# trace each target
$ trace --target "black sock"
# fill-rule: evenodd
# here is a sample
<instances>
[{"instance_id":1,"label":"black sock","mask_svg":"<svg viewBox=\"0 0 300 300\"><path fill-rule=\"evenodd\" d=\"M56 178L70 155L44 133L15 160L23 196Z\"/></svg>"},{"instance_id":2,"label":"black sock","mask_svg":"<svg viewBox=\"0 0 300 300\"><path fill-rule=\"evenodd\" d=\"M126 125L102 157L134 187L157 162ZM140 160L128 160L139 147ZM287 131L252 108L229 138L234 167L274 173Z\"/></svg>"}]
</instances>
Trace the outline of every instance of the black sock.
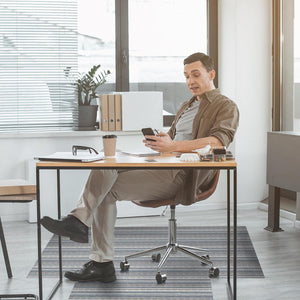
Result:
<instances>
[{"instance_id":1,"label":"black sock","mask_svg":"<svg viewBox=\"0 0 300 300\"><path fill-rule=\"evenodd\" d=\"M105 262L99 262L93 261L95 265L95 266L100 267L105 266L111 263L111 261Z\"/></svg>"}]
</instances>

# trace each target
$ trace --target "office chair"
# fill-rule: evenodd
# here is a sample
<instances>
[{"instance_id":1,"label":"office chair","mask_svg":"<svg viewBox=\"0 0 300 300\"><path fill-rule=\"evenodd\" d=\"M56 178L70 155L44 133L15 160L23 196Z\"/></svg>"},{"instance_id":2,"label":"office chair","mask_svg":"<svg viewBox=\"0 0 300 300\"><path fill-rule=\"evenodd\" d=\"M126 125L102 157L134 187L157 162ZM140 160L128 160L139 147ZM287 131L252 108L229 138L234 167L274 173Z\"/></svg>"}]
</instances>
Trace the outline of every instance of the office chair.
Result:
<instances>
[{"instance_id":1,"label":"office chair","mask_svg":"<svg viewBox=\"0 0 300 300\"><path fill-rule=\"evenodd\" d=\"M36 185L30 185L24 180L15 179L13 180L0 180L0 203L23 203L30 202L36 199ZM2 224L0 216L0 237L5 264L8 278L12 278L13 277L9 258L5 238ZM38 299L37 295L29 294L0 294L0 299L4 298L5 299L21 299L19 298L28 299Z\"/></svg>"},{"instance_id":2,"label":"office chair","mask_svg":"<svg viewBox=\"0 0 300 300\"><path fill-rule=\"evenodd\" d=\"M182 245L178 245L176 238L176 223L175 212L176 204L174 199L167 199L163 200L139 201L131 201L139 206L156 208L157 207L170 205L171 216L169 220L169 236L168 243L164 245L151 249L126 256L124 261L120 262L120 267L122 271L127 271L130 266L128 259L140 256L153 252L159 251L165 249L164 255L161 257L160 253L154 254L152 256L152 260L158 262L156 278L157 283L161 283L165 282L167 278L166 274L161 274L161 270L171 253L177 252L177 250L200 260L202 264L210 266L209 273L210 278L219 277L219 269L214 267L212 262L208 254L204 255L197 255L190 251L191 250L202 252L207 252L207 249L198 248L190 246ZM199 194L196 202L207 199L209 197L213 194L216 188L218 182L219 176L219 170L215 176L207 190L204 191Z\"/></svg>"}]
</instances>

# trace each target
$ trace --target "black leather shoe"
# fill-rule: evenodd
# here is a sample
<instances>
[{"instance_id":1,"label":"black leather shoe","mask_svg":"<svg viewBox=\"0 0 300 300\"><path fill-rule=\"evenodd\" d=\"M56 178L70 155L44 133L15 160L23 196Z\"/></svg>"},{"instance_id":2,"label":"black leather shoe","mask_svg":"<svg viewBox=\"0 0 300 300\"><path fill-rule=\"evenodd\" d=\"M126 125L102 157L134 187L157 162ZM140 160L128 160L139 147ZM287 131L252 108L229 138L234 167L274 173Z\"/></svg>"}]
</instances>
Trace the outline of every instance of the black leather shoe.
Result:
<instances>
[{"instance_id":1,"label":"black leather shoe","mask_svg":"<svg viewBox=\"0 0 300 300\"><path fill-rule=\"evenodd\" d=\"M49 231L57 235L68 237L72 240L76 242L83 243L88 243L88 227L75 217L71 215L69 215L60 220L55 220L49 217L45 216L45 217L41 219L41 224Z\"/></svg>"},{"instance_id":2,"label":"black leather shoe","mask_svg":"<svg viewBox=\"0 0 300 300\"><path fill-rule=\"evenodd\" d=\"M65 272L64 276L70 280L75 281L85 282L90 281L97 281L106 282L104 283L112 282L116 280L115 270L114 265L112 261L103 263L98 263L94 261L90 261L83 265L83 266L80 270L72 272L70 271Z\"/></svg>"}]
</instances>

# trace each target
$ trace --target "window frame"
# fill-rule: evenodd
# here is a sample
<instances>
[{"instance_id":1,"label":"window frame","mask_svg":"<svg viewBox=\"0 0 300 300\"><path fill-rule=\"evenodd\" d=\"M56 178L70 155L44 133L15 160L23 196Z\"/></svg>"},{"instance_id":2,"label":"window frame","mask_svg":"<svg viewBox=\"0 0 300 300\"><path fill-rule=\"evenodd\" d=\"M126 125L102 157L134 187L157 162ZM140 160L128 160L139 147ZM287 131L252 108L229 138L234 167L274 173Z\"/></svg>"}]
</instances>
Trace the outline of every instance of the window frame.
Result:
<instances>
[{"instance_id":1,"label":"window frame","mask_svg":"<svg viewBox=\"0 0 300 300\"><path fill-rule=\"evenodd\" d=\"M116 47L116 92L125 91L129 91L129 39L128 12L128 0L115 0L115 7L116 15L115 13ZM218 87L218 0L207 0L207 25L208 51L208 55L211 56L214 61L215 65L216 76L214 80L215 86Z\"/></svg>"}]
</instances>

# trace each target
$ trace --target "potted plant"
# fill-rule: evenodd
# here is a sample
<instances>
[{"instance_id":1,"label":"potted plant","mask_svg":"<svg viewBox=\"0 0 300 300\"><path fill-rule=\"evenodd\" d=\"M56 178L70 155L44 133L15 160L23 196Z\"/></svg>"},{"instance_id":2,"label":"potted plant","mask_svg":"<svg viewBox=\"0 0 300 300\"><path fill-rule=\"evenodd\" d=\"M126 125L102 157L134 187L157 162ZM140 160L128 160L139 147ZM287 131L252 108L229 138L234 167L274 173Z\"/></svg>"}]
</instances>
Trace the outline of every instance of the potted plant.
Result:
<instances>
[{"instance_id":1,"label":"potted plant","mask_svg":"<svg viewBox=\"0 0 300 300\"><path fill-rule=\"evenodd\" d=\"M77 127L81 130L95 130L97 111L98 105L93 105L92 100L97 97L96 91L99 86L103 85L106 81L106 77L110 74L110 70L105 70L101 72L97 73L101 65L95 65L86 73L82 73L75 83L74 83L76 87L78 100L78 125Z\"/></svg>"}]
</instances>

